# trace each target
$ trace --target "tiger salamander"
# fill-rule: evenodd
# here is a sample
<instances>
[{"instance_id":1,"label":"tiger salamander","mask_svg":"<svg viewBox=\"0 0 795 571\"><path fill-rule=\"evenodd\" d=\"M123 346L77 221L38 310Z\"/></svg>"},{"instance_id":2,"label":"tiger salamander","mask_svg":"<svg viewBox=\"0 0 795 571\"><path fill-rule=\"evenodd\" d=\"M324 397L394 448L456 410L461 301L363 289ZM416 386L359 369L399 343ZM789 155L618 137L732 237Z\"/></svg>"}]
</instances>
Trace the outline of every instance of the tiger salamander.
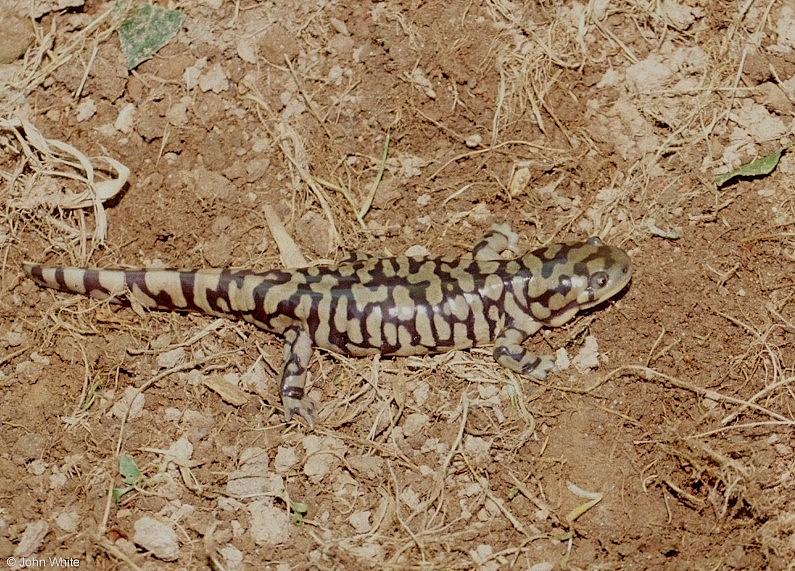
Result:
<instances>
[{"instance_id":1,"label":"tiger salamander","mask_svg":"<svg viewBox=\"0 0 795 571\"><path fill-rule=\"evenodd\" d=\"M241 269L102 269L24 264L24 271L41 285L63 291L126 303L133 301L147 308L159 310L191 310L211 315L242 319L285 338L281 394L287 420L297 413L313 426L316 406L305 395L306 374L315 347L352 356L381 355L417 355L494 344L494 360L508 369L542 380L553 367L553 358L531 354L521 343L543 327L559 327L573 318L578 311L595 306L621 291L631 279L632 265L628 254L593 237L584 242L552 244L518 256L516 235L507 224L495 225L473 249L472 255L460 257L380 257L356 254L336 265L284 270L256 271ZM508 249L516 258L504 260L499 253Z\"/></svg>"}]
</instances>

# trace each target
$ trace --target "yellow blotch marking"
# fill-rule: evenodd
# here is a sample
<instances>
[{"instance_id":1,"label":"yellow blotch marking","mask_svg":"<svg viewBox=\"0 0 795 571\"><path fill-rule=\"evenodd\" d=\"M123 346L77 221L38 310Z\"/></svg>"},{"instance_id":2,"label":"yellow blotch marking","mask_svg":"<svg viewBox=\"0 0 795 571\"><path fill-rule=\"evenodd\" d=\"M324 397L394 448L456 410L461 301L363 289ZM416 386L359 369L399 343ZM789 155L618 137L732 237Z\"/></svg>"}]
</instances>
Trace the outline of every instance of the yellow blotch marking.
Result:
<instances>
[{"instance_id":1,"label":"yellow blotch marking","mask_svg":"<svg viewBox=\"0 0 795 571\"><path fill-rule=\"evenodd\" d=\"M451 335L451 329L449 324L443 316L437 313L433 313L433 322L436 328L438 340L442 341L450 339Z\"/></svg>"},{"instance_id":2,"label":"yellow blotch marking","mask_svg":"<svg viewBox=\"0 0 795 571\"><path fill-rule=\"evenodd\" d=\"M374 306L365 319L365 323L368 336L368 340L369 344L375 347L380 347L383 343L381 332L382 313L380 306Z\"/></svg>"},{"instance_id":3,"label":"yellow blotch marking","mask_svg":"<svg viewBox=\"0 0 795 571\"><path fill-rule=\"evenodd\" d=\"M145 272L144 277L145 284L154 295L164 291L169 295L175 307L181 308L187 305L180 286L179 272L169 272L159 271L157 272Z\"/></svg>"},{"instance_id":4,"label":"yellow blotch marking","mask_svg":"<svg viewBox=\"0 0 795 571\"><path fill-rule=\"evenodd\" d=\"M504 299L503 310L507 317L514 319L518 319L524 315L524 312L516 303L513 295L506 295Z\"/></svg>"},{"instance_id":5,"label":"yellow blotch marking","mask_svg":"<svg viewBox=\"0 0 795 571\"><path fill-rule=\"evenodd\" d=\"M347 327L348 337L351 343L358 344L356 345L362 344L364 340L362 335L361 328L361 319L350 319Z\"/></svg>"},{"instance_id":6,"label":"yellow blotch marking","mask_svg":"<svg viewBox=\"0 0 795 571\"><path fill-rule=\"evenodd\" d=\"M510 275L516 274L520 271L521 267L521 266L517 261L513 260L510 260L506 265L506 269L507 273L512 274Z\"/></svg>"},{"instance_id":7,"label":"yellow blotch marking","mask_svg":"<svg viewBox=\"0 0 795 571\"><path fill-rule=\"evenodd\" d=\"M567 255L568 260L572 263L578 262L598 252L599 247L588 244L584 244L577 248L570 249Z\"/></svg>"},{"instance_id":8,"label":"yellow blotch marking","mask_svg":"<svg viewBox=\"0 0 795 571\"><path fill-rule=\"evenodd\" d=\"M561 249L561 244L553 244L544 249L544 253L543 255L544 259L550 260L556 257L558 253Z\"/></svg>"},{"instance_id":9,"label":"yellow blotch marking","mask_svg":"<svg viewBox=\"0 0 795 571\"><path fill-rule=\"evenodd\" d=\"M473 328L476 339L480 342L485 341L489 339L489 328L484 311L481 311L474 314L474 328Z\"/></svg>"},{"instance_id":10,"label":"yellow blotch marking","mask_svg":"<svg viewBox=\"0 0 795 571\"><path fill-rule=\"evenodd\" d=\"M219 280L218 272L202 271L195 274L193 293L195 305L205 311L213 313L207 298L207 291L217 291Z\"/></svg>"},{"instance_id":11,"label":"yellow blotch marking","mask_svg":"<svg viewBox=\"0 0 795 571\"><path fill-rule=\"evenodd\" d=\"M494 300L498 300L502 294L504 288L504 284L502 278L495 274L489 274L486 278L483 290L484 295L489 298Z\"/></svg>"},{"instance_id":12,"label":"yellow blotch marking","mask_svg":"<svg viewBox=\"0 0 795 571\"><path fill-rule=\"evenodd\" d=\"M552 295L549 299L547 307L553 311L557 311L563 307L569 302L570 298L569 296L565 296L559 293L557 293Z\"/></svg>"},{"instance_id":13,"label":"yellow blotch marking","mask_svg":"<svg viewBox=\"0 0 795 571\"><path fill-rule=\"evenodd\" d=\"M296 307L295 314L297 318L305 321L308 316L309 316L312 304L312 299L307 295L301 295L299 302Z\"/></svg>"},{"instance_id":14,"label":"yellow blotch marking","mask_svg":"<svg viewBox=\"0 0 795 571\"><path fill-rule=\"evenodd\" d=\"M387 343L391 345L397 345L398 335L397 328L395 324L391 322L385 322L383 329L384 333L384 337Z\"/></svg>"},{"instance_id":15,"label":"yellow blotch marking","mask_svg":"<svg viewBox=\"0 0 795 571\"><path fill-rule=\"evenodd\" d=\"M347 326L348 318L348 297L339 297L338 301L334 316L333 315L334 322L334 326L337 331L345 331Z\"/></svg>"},{"instance_id":16,"label":"yellow blotch marking","mask_svg":"<svg viewBox=\"0 0 795 571\"><path fill-rule=\"evenodd\" d=\"M399 276L408 278L411 274L409 268L409 259L404 256L399 256L393 259L397 266L397 275Z\"/></svg>"},{"instance_id":17,"label":"yellow blotch marking","mask_svg":"<svg viewBox=\"0 0 795 571\"><path fill-rule=\"evenodd\" d=\"M368 267L360 268L356 273L356 277L360 283L364 284L371 283L373 280L370 272L372 268Z\"/></svg>"},{"instance_id":18,"label":"yellow blotch marking","mask_svg":"<svg viewBox=\"0 0 795 571\"><path fill-rule=\"evenodd\" d=\"M469 273L459 269L452 271L450 276L457 280L458 284L462 291L466 293L471 292L475 290L475 285L473 276Z\"/></svg>"},{"instance_id":19,"label":"yellow blotch marking","mask_svg":"<svg viewBox=\"0 0 795 571\"><path fill-rule=\"evenodd\" d=\"M64 280L68 288L76 293L86 293L85 280L85 272L82 270L74 268L66 268L64 271Z\"/></svg>"},{"instance_id":20,"label":"yellow blotch marking","mask_svg":"<svg viewBox=\"0 0 795 571\"><path fill-rule=\"evenodd\" d=\"M59 286L55 278L55 268L42 268L42 280L49 287L57 289Z\"/></svg>"},{"instance_id":21,"label":"yellow blotch marking","mask_svg":"<svg viewBox=\"0 0 795 571\"><path fill-rule=\"evenodd\" d=\"M462 347L468 345L470 342L467 336L467 326L463 323L455 323L453 328L454 342L457 347Z\"/></svg>"},{"instance_id":22,"label":"yellow blotch marking","mask_svg":"<svg viewBox=\"0 0 795 571\"><path fill-rule=\"evenodd\" d=\"M393 264L387 259L381 260L382 271L385 277L393 277L396 275L393 269Z\"/></svg>"},{"instance_id":23,"label":"yellow blotch marking","mask_svg":"<svg viewBox=\"0 0 795 571\"><path fill-rule=\"evenodd\" d=\"M269 288L266 293L263 302L263 308L266 314L271 314L275 313L280 302L297 294L297 284L290 282L285 283L287 284L277 285Z\"/></svg>"},{"instance_id":24,"label":"yellow blotch marking","mask_svg":"<svg viewBox=\"0 0 795 571\"><path fill-rule=\"evenodd\" d=\"M415 318L415 326L420 337L420 344L427 346L432 346L436 343L432 334L430 317L428 315L425 311L419 310Z\"/></svg>"},{"instance_id":25,"label":"yellow blotch marking","mask_svg":"<svg viewBox=\"0 0 795 571\"><path fill-rule=\"evenodd\" d=\"M400 325L398 328L398 336L399 346L405 349L411 347L413 343L412 337L405 325Z\"/></svg>"},{"instance_id":26,"label":"yellow blotch marking","mask_svg":"<svg viewBox=\"0 0 795 571\"><path fill-rule=\"evenodd\" d=\"M99 271L98 280L101 286L107 289L111 295L117 295L125 291L125 280L123 272L115 271Z\"/></svg>"},{"instance_id":27,"label":"yellow blotch marking","mask_svg":"<svg viewBox=\"0 0 795 571\"><path fill-rule=\"evenodd\" d=\"M318 317L319 320L317 329L315 333L315 338L318 340L328 340L331 332L331 320L332 316L330 314L331 297L328 295L323 296L317 301Z\"/></svg>"},{"instance_id":28,"label":"yellow blotch marking","mask_svg":"<svg viewBox=\"0 0 795 571\"><path fill-rule=\"evenodd\" d=\"M448 307L451 315L460 321L467 319L470 309L470 304L465 296L460 294L449 300Z\"/></svg>"},{"instance_id":29,"label":"yellow blotch marking","mask_svg":"<svg viewBox=\"0 0 795 571\"><path fill-rule=\"evenodd\" d=\"M538 302L533 302L530 306L530 310L533 316L538 319L542 320L546 320L550 317L551 313L550 309Z\"/></svg>"},{"instance_id":30,"label":"yellow blotch marking","mask_svg":"<svg viewBox=\"0 0 795 571\"><path fill-rule=\"evenodd\" d=\"M547 279L543 279L540 274L535 274L532 279L530 279L526 286L527 294L530 299L535 299L541 296L549 290L551 284L553 285L558 283L560 274L557 270ZM521 287L521 285L516 283L514 287L518 286ZM522 291L520 289L514 291Z\"/></svg>"},{"instance_id":31,"label":"yellow blotch marking","mask_svg":"<svg viewBox=\"0 0 795 571\"><path fill-rule=\"evenodd\" d=\"M413 319L416 312L415 306L410 296L408 287L400 285L396 285L392 290L392 297L394 304L394 311L390 312L398 319L402 321Z\"/></svg>"},{"instance_id":32,"label":"yellow blotch marking","mask_svg":"<svg viewBox=\"0 0 795 571\"><path fill-rule=\"evenodd\" d=\"M478 266L480 273L491 274L496 274L501 264L497 261L481 261Z\"/></svg>"},{"instance_id":33,"label":"yellow blotch marking","mask_svg":"<svg viewBox=\"0 0 795 571\"><path fill-rule=\"evenodd\" d=\"M271 320L271 326L269 329L277 333L282 333L290 327L294 326L295 324L294 320L290 317L285 315L281 315Z\"/></svg>"},{"instance_id":34,"label":"yellow blotch marking","mask_svg":"<svg viewBox=\"0 0 795 571\"><path fill-rule=\"evenodd\" d=\"M429 277L430 282L426 289L425 296L429 305L434 306L438 306L444 301L444 297L442 289L442 282L436 274Z\"/></svg>"},{"instance_id":35,"label":"yellow blotch marking","mask_svg":"<svg viewBox=\"0 0 795 571\"><path fill-rule=\"evenodd\" d=\"M229 296L233 307L241 311L253 311L256 306L254 296L254 291L262 282L262 278L255 276L249 275L244 278L242 288L233 287L235 291L230 291Z\"/></svg>"},{"instance_id":36,"label":"yellow blotch marking","mask_svg":"<svg viewBox=\"0 0 795 571\"><path fill-rule=\"evenodd\" d=\"M349 277L351 276L356 272L353 266L349 264L341 264L336 269L337 273L342 277Z\"/></svg>"},{"instance_id":37,"label":"yellow blotch marking","mask_svg":"<svg viewBox=\"0 0 795 571\"><path fill-rule=\"evenodd\" d=\"M131 289L131 295L134 300L138 302L145 307L150 308L154 308L158 306L154 300L141 290L138 284L134 284Z\"/></svg>"},{"instance_id":38,"label":"yellow blotch marking","mask_svg":"<svg viewBox=\"0 0 795 571\"><path fill-rule=\"evenodd\" d=\"M371 289L359 283L355 283L351 285L351 289L356 306L356 309L361 313L367 303L382 303L388 299L388 289L386 286L382 285L374 289Z\"/></svg>"}]
</instances>

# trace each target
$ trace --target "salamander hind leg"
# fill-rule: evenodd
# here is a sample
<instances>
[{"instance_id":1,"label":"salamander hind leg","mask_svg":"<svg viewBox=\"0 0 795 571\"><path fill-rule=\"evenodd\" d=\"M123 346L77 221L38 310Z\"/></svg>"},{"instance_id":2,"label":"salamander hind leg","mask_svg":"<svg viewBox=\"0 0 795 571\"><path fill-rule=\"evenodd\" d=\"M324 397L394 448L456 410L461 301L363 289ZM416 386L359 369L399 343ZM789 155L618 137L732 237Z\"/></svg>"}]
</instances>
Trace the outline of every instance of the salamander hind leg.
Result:
<instances>
[{"instance_id":1,"label":"salamander hind leg","mask_svg":"<svg viewBox=\"0 0 795 571\"><path fill-rule=\"evenodd\" d=\"M299 326L295 326L285 330L284 363L280 390L286 419L288 422L296 412L307 421L309 428L313 428L316 409L315 405L305 394L305 385L308 368L313 352L311 338L308 332Z\"/></svg>"},{"instance_id":2,"label":"salamander hind leg","mask_svg":"<svg viewBox=\"0 0 795 571\"><path fill-rule=\"evenodd\" d=\"M536 332L541 328L541 323L533 323L529 330L512 327L506 327L498 336L495 341L494 358L501 366L516 372L527 375L542 381L553 368L555 360L550 356L538 356L531 353L521 345L523 341Z\"/></svg>"},{"instance_id":3,"label":"salamander hind leg","mask_svg":"<svg viewBox=\"0 0 795 571\"><path fill-rule=\"evenodd\" d=\"M501 259L500 254L503 250L508 250L515 256L519 254L518 245L518 234L512 230L508 223L493 225L485 236L477 243L473 249L474 259L486 261Z\"/></svg>"}]
</instances>

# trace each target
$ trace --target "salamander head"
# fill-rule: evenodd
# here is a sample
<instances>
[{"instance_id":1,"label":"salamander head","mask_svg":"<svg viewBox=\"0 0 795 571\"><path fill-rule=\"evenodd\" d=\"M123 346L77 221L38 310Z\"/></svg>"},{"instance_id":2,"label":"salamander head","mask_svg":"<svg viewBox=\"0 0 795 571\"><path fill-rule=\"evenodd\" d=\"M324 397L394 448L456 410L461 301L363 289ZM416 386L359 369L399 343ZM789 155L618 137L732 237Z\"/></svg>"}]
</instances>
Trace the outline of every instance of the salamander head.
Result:
<instances>
[{"instance_id":1,"label":"salamander head","mask_svg":"<svg viewBox=\"0 0 795 571\"><path fill-rule=\"evenodd\" d=\"M534 317L548 326L559 326L571 319L578 311L590 308L610 298L622 290L632 278L632 264L630 258L622 249L606 245L597 237L592 237L581 243L551 245L528 254L536 259L527 263L534 275L531 282L536 282L528 288L529 308ZM545 291L537 291L542 284Z\"/></svg>"}]
</instances>

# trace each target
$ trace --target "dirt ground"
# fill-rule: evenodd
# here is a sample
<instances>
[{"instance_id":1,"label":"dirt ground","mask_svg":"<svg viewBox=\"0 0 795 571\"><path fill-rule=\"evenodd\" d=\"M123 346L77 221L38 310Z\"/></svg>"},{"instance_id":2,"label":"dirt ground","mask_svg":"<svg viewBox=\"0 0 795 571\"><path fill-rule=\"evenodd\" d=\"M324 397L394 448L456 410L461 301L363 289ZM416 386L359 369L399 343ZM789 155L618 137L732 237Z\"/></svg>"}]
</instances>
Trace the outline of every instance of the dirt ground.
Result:
<instances>
[{"instance_id":1,"label":"dirt ground","mask_svg":"<svg viewBox=\"0 0 795 571\"><path fill-rule=\"evenodd\" d=\"M224 2L177 3L187 17L173 41L129 73L107 2L36 2L33 20L28 1L3 17L0 51L12 54L0 70L0 552L9 567L75 563L89 569L318 569L795 569L795 155L785 152L773 173L714 186L713 176L792 145L795 113L795 6L787 0L571 0ZM277 389L282 340L245 324L179 313L146 313L40 289L21 272L21 260L75 265L281 267L292 236L309 263L338 260L347 252L463 254L493 222L508 222L521 234L523 248L596 235L629 251L636 269L631 285L617 300L527 342L572 364L540 384L497 367L488 348L417 358L355 359L324 353L312 361L311 395L320 404L317 430L283 420ZM105 156L130 169L122 189L95 183L116 177ZM271 233L276 214L288 237Z\"/></svg>"}]
</instances>

